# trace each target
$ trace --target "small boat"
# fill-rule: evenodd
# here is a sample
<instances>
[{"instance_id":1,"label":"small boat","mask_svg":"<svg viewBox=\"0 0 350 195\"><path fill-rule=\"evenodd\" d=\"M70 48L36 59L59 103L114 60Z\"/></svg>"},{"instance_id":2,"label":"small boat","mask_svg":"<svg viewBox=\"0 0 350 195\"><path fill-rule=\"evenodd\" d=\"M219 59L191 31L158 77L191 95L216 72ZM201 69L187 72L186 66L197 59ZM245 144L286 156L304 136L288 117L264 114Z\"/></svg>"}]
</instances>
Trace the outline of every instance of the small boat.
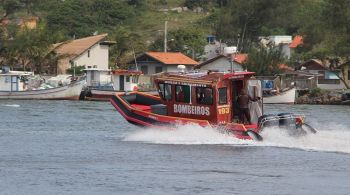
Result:
<instances>
[{"instance_id":1,"label":"small boat","mask_svg":"<svg viewBox=\"0 0 350 195\"><path fill-rule=\"evenodd\" d=\"M196 124L202 126L210 126L222 130L240 139L252 139L261 141L263 139L260 134L266 127L277 126L292 132L291 135L301 135L317 132L311 126L304 123L305 118L303 115L290 113L268 114L263 115L262 93L260 80L252 79L253 72L235 72L231 73L210 72L206 73L164 73L154 80L156 86L159 94L158 96L151 95L140 92L135 92L120 94L115 94L110 100L112 104L123 117L130 123L141 126L171 128L179 124ZM239 120L239 110L237 101L238 93L245 89L253 100L249 104L249 109L251 117L251 125L244 121Z\"/></svg>"},{"instance_id":2,"label":"small boat","mask_svg":"<svg viewBox=\"0 0 350 195\"><path fill-rule=\"evenodd\" d=\"M0 74L0 99L16 99L29 100L27 99L33 100L37 99L44 100L78 100L82 89L84 84L85 84L85 80L77 81L73 83L69 84L65 86L60 86L53 88L41 89L33 90L35 89L29 90L26 89L26 85L25 78L34 74L30 72L13 71L5 70L7 71L2 70Z\"/></svg>"},{"instance_id":3,"label":"small boat","mask_svg":"<svg viewBox=\"0 0 350 195\"><path fill-rule=\"evenodd\" d=\"M294 104L296 100L296 89L293 83L294 82L287 81L285 77L283 76L263 76L261 77L256 77L261 80L262 84L262 88L264 100L263 104ZM281 84L284 83L284 85Z\"/></svg>"},{"instance_id":4,"label":"small boat","mask_svg":"<svg viewBox=\"0 0 350 195\"><path fill-rule=\"evenodd\" d=\"M138 84L139 76L143 73L140 71L116 69L118 70L109 70L91 69L85 69L87 74L87 78L88 88L84 98L85 100L98 101L107 101L116 93L124 93L127 91L133 91L138 90ZM101 82L100 79L107 80L109 82ZM100 78L96 78L96 75L99 75Z\"/></svg>"},{"instance_id":5,"label":"small boat","mask_svg":"<svg viewBox=\"0 0 350 195\"><path fill-rule=\"evenodd\" d=\"M296 94L296 90L294 86L293 88L287 89L285 91L277 93L269 93L271 94L263 93L266 94L262 97L264 97L264 103L267 104L294 104L295 102Z\"/></svg>"}]
</instances>

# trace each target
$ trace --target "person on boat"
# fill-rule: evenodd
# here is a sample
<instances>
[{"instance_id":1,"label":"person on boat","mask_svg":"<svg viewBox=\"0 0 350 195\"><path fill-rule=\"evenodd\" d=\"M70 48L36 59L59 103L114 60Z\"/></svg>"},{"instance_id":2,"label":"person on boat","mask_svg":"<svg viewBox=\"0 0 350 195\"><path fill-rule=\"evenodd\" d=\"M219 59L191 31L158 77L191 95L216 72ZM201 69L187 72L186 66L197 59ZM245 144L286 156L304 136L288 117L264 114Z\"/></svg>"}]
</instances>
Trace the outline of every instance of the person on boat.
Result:
<instances>
[{"instance_id":1,"label":"person on boat","mask_svg":"<svg viewBox=\"0 0 350 195\"><path fill-rule=\"evenodd\" d=\"M249 101L253 100L252 99L247 93L245 89L242 89L238 97L237 101L239 106L240 114L240 120L243 124L245 122L244 118L246 118L248 122L248 124L251 124L251 119L249 107L248 108Z\"/></svg>"},{"instance_id":2,"label":"person on boat","mask_svg":"<svg viewBox=\"0 0 350 195\"><path fill-rule=\"evenodd\" d=\"M177 96L177 101L182 102L184 102L185 98L184 96L184 92L182 86L178 86L179 88L179 90Z\"/></svg>"}]
</instances>

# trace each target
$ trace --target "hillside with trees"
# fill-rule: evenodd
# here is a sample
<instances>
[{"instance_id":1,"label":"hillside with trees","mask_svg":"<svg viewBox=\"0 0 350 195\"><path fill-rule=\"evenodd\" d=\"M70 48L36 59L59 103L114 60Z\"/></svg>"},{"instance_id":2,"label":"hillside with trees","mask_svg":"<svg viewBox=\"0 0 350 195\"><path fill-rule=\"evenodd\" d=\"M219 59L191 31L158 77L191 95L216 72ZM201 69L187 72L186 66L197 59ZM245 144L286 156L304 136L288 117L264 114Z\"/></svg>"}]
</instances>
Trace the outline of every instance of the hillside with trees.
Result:
<instances>
[{"instance_id":1,"label":"hillside with trees","mask_svg":"<svg viewBox=\"0 0 350 195\"><path fill-rule=\"evenodd\" d=\"M126 61L132 58L133 54L138 54L148 50L154 50L163 51L164 25L166 20L168 25L168 51L180 51L191 57L198 59L203 53L203 48L206 43L206 36L210 34L217 36L221 41L231 45L238 45L239 51L246 53L250 53L251 59L248 63L261 63L261 70L265 70L264 66L271 65L272 61L276 63L282 61L290 65L310 58L331 59L336 62L338 58L347 59L350 52L350 2L346 0L296 0L292 1L284 0L237 0L233 1L225 0L45 0L0 0L0 64L6 64L12 67L18 66L35 70L40 73L40 67L49 63L53 63L58 59L49 51L52 44L95 34L108 33L109 39L117 43L111 49L111 66L115 65L124 66ZM303 46L298 48L293 58L287 61L271 50L262 49L259 43L259 37L272 35L301 35L305 38ZM35 29L19 25L19 19L37 17L39 22Z\"/></svg>"}]
</instances>

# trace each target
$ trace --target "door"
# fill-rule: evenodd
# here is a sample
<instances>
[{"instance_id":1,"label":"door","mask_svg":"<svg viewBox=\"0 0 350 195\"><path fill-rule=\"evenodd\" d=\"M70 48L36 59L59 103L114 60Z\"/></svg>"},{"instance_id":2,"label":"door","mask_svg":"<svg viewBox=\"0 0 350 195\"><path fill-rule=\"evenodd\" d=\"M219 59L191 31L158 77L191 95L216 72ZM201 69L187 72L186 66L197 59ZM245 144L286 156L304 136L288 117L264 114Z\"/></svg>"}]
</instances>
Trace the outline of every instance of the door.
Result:
<instances>
[{"instance_id":1,"label":"door","mask_svg":"<svg viewBox=\"0 0 350 195\"><path fill-rule=\"evenodd\" d=\"M119 87L120 85L119 89L120 91L124 91L124 75L120 75L119 78Z\"/></svg>"},{"instance_id":2,"label":"door","mask_svg":"<svg viewBox=\"0 0 350 195\"><path fill-rule=\"evenodd\" d=\"M240 111L239 106L237 101L238 95L242 89L244 84L243 85L243 80L233 80L232 83L231 99L232 103L232 117L233 121L239 121L239 117Z\"/></svg>"},{"instance_id":3,"label":"door","mask_svg":"<svg viewBox=\"0 0 350 195\"><path fill-rule=\"evenodd\" d=\"M11 91L18 91L19 89L18 88L18 84L17 75L15 76L11 76Z\"/></svg>"}]
</instances>

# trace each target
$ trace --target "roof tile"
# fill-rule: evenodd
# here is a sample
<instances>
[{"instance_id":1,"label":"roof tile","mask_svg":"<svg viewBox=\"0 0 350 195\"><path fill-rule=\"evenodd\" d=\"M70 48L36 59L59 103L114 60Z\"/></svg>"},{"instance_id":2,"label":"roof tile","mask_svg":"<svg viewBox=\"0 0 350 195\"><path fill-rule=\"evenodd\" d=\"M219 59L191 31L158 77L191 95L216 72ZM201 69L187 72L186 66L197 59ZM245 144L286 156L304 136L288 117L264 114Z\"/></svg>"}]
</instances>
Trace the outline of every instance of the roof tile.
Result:
<instances>
[{"instance_id":1,"label":"roof tile","mask_svg":"<svg viewBox=\"0 0 350 195\"><path fill-rule=\"evenodd\" d=\"M165 64L169 65L174 64L193 65L197 65L198 63L198 62L194 60L179 52L146 52L146 56L147 55Z\"/></svg>"},{"instance_id":2,"label":"roof tile","mask_svg":"<svg viewBox=\"0 0 350 195\"><path fill-rule=\"evenodd\" d=\"M97 43L105 38L109 34L102 34L100 35L92 36L74 40L69 41L62 43L58 43L53 45L55 52L59 54L64 54L68 55L72 58L74 58L80 55L85 51Z\"/></svg>"},{"instance_id":3,"label":"roof tile","mask_svg":"<svg viewBox=\"0 0 350 195\"><path fill-rule=\"evenodd\" d=\"M303 44L303 37L299 35L297 35L297 37L296 35L289 46L290 48L294 48L298 47L298 46Z\"/></svg>"}]
</instances>

